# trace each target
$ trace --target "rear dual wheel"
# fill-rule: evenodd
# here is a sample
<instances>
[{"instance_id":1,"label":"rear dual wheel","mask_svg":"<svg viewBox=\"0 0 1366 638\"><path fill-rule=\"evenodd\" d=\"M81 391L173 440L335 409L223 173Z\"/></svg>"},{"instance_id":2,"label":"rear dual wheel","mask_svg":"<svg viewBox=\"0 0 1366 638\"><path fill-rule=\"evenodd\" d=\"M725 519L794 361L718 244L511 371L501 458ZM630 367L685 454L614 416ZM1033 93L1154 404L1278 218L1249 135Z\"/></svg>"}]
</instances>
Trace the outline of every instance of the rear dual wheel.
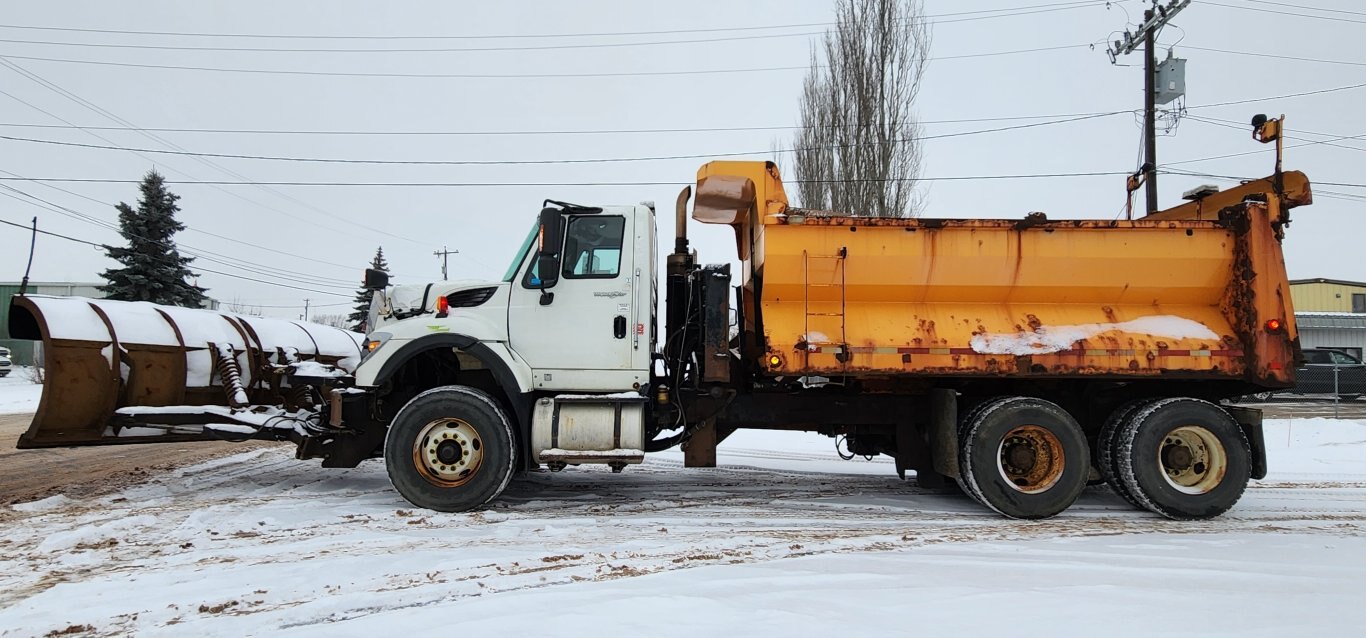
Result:
<instances>
[{"instance_id":1,"label":"rear dual wheel","mask_svg":"<svg viewBox=\"0 0 1366 638\"><path fill-rule=\"evenodd\" d=\"M1064 510L1074 502L1086 485L1090 464L1088 444L1080 426L1064 409L1048 401L1026 397L1001 397L981 404L967 414L960 427L959 454L960 483L965 491L981 504L999 513L1013 518L1034 519L1050 517Z\"/></svg>"},{"instance_id":2,"label":"rear dual wheel","mask_svg":"<svg viewBox=\"0 0 1366 638\"><path fill-rule=\"evenodd\" d=\"M1134 506L1171 518L1184 520L1212 518L1226 512L1238 501L1245 489L1251 473L1251 450L1242 429L1225 410L1214 404L1194 398L1168 398L1133 402L1117 410L1102 431L1099 446L1102 451L1101 469L1112 488Z\"/></svg>"}]
</instances>

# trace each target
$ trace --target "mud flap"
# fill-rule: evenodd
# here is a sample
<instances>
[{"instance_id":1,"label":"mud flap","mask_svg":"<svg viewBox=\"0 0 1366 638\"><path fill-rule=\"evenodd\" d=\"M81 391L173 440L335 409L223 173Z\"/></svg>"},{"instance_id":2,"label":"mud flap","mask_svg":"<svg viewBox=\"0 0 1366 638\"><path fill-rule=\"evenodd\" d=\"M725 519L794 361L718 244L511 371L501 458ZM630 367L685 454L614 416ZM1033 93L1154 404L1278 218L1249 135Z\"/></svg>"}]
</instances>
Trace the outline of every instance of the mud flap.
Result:
<instances>
[{"instance_id":1,"label":"mud flap","mask_svg":"<svg viewBox=\"0 0 1366 638\"><path fill-rule=\"evenodd\" d=\"M1258 409L1240 406L1224 405L1222 407L1231 415L1241 428L1249 444L1251 453L1250 460L1250 478L1258 480L1265 478L1268 470L1262 411Z\"/></svg>"}]
</instances>

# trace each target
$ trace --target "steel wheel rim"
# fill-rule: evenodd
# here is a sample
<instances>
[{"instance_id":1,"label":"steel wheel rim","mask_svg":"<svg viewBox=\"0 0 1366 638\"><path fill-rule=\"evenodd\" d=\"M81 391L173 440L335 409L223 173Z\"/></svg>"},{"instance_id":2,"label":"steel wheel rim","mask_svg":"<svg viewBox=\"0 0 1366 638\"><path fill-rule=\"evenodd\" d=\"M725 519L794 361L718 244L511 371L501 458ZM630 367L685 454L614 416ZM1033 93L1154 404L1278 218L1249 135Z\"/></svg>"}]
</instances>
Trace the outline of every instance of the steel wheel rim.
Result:
<instances>
[{"instance_id":1,"label":"steel wheel rim","mask_svg":"<svg viewBox=\"0 0 1366 638\"><path fill-rule=\"evenodd\" d=\"M1162 474L1167 483L1179 491L1189 494L1205 494L1216 488L1222 481L1229 464L1227 452L1217 437L1204 426L1188 425L1172 429L1158 445L1158 460Z\"/></svg>"},{"instance_id":2,"label":"steel wheel rim","mask_svg":"<svg viewBox=\"0 0 1366 638\"><path fill-rule=\"evenodd\" d=\"M1051 430L1035 425L1021 425L1010 430L1002 439L997 452L997 468L1006 484L1016 491L1027 494L1037 494L1049 490L1060 481L1066 465L1066 458L1061 441Z\"/></svg>"},{"instance_id":3,"label":"steel wheel rim","mask_svg":"<svg viewBox=\"0 0 1366 638\"><path fill-rule=\"evenodd\" d=\"M413 459L419 474L430 483L439 487L458 487L468 482L476 475L484 457L484 445L476 429L466 421L454 418L443 418L429 422L420 432L413 445Z\"/></svg>"}]
</instances>

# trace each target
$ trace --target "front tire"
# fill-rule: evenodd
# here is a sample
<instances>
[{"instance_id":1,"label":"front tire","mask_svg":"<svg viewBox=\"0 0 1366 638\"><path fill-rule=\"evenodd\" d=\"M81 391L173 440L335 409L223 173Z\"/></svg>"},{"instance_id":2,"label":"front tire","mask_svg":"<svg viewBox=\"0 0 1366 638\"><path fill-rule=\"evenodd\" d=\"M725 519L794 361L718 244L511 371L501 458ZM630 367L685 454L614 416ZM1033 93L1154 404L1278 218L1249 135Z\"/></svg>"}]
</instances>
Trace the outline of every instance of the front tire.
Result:
<instances>
[{"instance_id":1,"label":"front tire","mask_svg":"<svg viewBox=\"0 0 1366 638\"><path fill-rule=\"evenodd\" d=\"M1046 400L1026 397L1005 397L990 401L972 412L964 423L965 428L960 437L960 473L966 491L982 504L999 513L1012 518L1035 519L1050 517L1068 508L1085 488L1090 470L1089 447L1084 433L1075 420L1062 408Z\"/></svg>"},{"instance_id":2,"label":"front tire","mask_svg":"<svg viewBox=\"0 0 1366 638\"><path fill-rule=\"evenodd\" d=\"M463 512L482 506L502 493L513 475L516 453L510 421L495 399L480 390L463 386L445 386L423 392L408 402L393 419L386 436L384 455L389 478L397 491L414 506L444 512Z\"/></svg>"},{"instance_id":3,"label":"front tire","mask_svg":"<svg viewBox=\"0 0 1366 638\"><path fill-rule=\"evenodd\" d=\"M1224 513L1239 500L1250 478L1251 450L1243 431L1229 414L1214 404L1194 398L1171 398L1152 402L1133 414L1115 437L1119 479L1146 509L1169 518L1181 520L1208 519Z\"/></svg>"}]
</instances>

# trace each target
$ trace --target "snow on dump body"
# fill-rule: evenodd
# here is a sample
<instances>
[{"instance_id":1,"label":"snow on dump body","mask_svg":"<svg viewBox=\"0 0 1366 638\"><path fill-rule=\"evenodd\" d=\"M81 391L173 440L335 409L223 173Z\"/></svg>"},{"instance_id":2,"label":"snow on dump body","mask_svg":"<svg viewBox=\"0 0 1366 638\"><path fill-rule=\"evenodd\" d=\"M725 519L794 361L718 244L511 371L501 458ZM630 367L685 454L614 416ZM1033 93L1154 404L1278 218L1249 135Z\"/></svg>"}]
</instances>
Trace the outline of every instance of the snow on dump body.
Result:
<instances>
[{"instance_id":1,"label":"snow on dump body","mask_svg":"<svg viewBox=\"0 0 1366 638\"><path fill-rule=\"evenodd\" d=\"M1105 333L1116 332L1143 334L1156 338L1218 340L1219 336L1202 323L1181 317L1165 315L1154 315L1123 322L1051 326L1044 325L1033 331L1003 334L981 334L973 336L970 341L971 348L978 353L989 354L1028 355L1053 353L1071 349L1076 343Z\"/></svg>"}]
</instances>

